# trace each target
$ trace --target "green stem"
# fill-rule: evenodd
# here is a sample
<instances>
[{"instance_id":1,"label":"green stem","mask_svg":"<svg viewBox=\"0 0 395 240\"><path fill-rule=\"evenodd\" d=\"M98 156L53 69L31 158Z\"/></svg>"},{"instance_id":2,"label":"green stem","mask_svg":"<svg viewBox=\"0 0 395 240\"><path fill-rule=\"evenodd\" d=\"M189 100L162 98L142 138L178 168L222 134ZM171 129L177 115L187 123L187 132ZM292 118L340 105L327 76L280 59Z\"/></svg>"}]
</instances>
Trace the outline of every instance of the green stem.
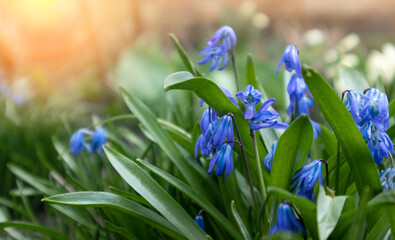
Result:
<instances>
[{"instance_id":1,"label":"green stem","mask_svg":"<svg viewBox=\"0 0 395 240\"><path fill-rule=\"evenodd\" d=\"M230 112L229 117L230 115L233 121L233 124L235 128L237 135L239 139L239 144L241 149L243 161L244 161L244 165L246 170L246 174L248 179L251 193L254 203L255 207L258 212L259 208L256 198L255 194L252 180L248 165L244 147L241 136L240 135L235 119L233 113L231 113Z\"/></svg>"},{"instance_id":2,"label":"green stem","mask_svg":"<svg viewBox=\"0 0 395 240\"><path fill-rule=\"evenodd\" d=\"M336 160L335 177L335 191L338 191L339 190L339 186L340 164L340 144L338 140L337 147L337 156Z\"/></svg>"},{"instance_id":3,"label":"green stem","mask_svg":"<svg viewBox=\"0 0 395 240\"><path fill-rule=\"evenodd\" d=\"M255 133L251 129L250 135L252 139L255 155L256 165L257 163L258 174L259 182L262 195L263 199L266 199L267 195L263 176L262 171L259 155L258 147Z\"/></svg>"},{"instance_id":4,"label":"green stem","mask_svg":"<svg viewBox=\"0 0 395 240\"><path fill-rule=\"evenodd\" d=\"M236 89L238 93L240 90L238 77L236 65L235 53L235 49L233 45L230 51L231 59L234 73L235 77Z\"/></svg>"}]
</instances>

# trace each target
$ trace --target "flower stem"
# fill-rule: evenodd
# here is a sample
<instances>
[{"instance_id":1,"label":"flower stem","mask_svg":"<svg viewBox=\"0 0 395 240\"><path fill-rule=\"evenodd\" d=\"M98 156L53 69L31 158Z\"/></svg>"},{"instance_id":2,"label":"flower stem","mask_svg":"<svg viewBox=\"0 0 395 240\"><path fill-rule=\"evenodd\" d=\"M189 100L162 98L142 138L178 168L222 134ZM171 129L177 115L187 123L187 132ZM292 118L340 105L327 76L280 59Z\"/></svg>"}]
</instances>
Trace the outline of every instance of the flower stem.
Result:
<instances>
[{"instance_id":1,"label":"flower stem","mask_svg":"<svg viewBox=\"0 0 395 240\"><path fill-rule=\"evenodd\" d=\"M258 147L257 142L256 136L254 131L252 130L251 129L250 135L252 139L255 154L255 158L257 166L258 172L259 182L263 199L266 199L267 195L264 181L262 173L261 163L260 163Z\"/></svg>"},{"instance_id":2,"label":"flower stem","mask_svg":"<svg viewBox=\"0 0 395 240\"><path fill-rule=\"evenodd\" d=\"M240 146L245 167L247 176L249 183L251 193L254 203L256 210L258 211L259 209L255 194L252 180L248 165L244 147L239 131L234 117L233 113L230 113L229 116L231 116L238 138L239 138Z\"/></svg>"},{"instance_id":3,"label":"flower stem","mask_svg":"<svg viewBox=\"0 0 395 240\"><path fill-rule=\"evenodd\" d=\"M235 49L233 45L230 51L231 59L234 73L235 77L236 88L237 92L240 91L238 77L236 65L235 53Z\"/></svg>"}]
</instances>

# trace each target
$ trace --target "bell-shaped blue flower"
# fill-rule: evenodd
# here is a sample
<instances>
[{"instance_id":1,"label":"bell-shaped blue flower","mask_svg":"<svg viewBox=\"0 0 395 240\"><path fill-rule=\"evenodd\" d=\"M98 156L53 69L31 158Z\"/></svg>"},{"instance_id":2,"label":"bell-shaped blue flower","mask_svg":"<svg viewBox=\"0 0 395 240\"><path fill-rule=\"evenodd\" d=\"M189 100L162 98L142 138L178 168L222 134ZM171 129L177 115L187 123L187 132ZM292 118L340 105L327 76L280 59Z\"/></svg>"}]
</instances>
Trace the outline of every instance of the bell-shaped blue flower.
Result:
<instances>
[{"instance_id":1,"label":"bell-shaped blue flower","mask_svg":"<svg viewBox=\"0 0 395 240\"><path fill-rule=\"evenodd\" d=\"M217 69L219 70L223 70L226 66L228 61L228 54L223 48L221 45L213 45L211 46L206 46L204 50L197 55L200 56L205 56L203 59L198 62L199 65L206 64L206 63L211 61L211 64L209 70L211 72ZM221 66L220 68L221 64L222 62L222 68Z\"/></svg>"},{"instance_id":2,"label":"bell-shaped blue flower","mask_svg":"<svg viewBox=\"0 0 395 240\"><path fill-rule=\"evenodd\" d=\"M236 101L231 94L227 89L221 86L219 86L222 91L231 101L235 106L237 106L237 102ZM204 102L201 98L199 102L200 108L203 104Z\"/></svg>"},{"instance_id":3,"label":"bell-shaped blue flower","mask_svg":"<svg viewBox=\"0 0 395 240\"><path fill-rule=\"evenodd\" d=\"M380 180L384 191L391 191L395 189L394 176L395 178L395 169L393 168L388 168L384 170L380 173Z\"/></svg>"},{"instance_id":4,"label":"bell-shaped blue flower","mask_svg":"<svg viewBox=\"0 0 395 240\"><path fill-rule=\"evenodd\" d=\"M248 120L252 119L255 115L256 111L255 106L260 102L262 94L259 90L255 89L252 85L248 85L245 90L246 91L241 91L236 94L236 98L237 97L243 101L246 107L245 115L245 119Z\"/></svg>"},{"instance_id":5,"label":"bell-shaped blue flower","mask_svg":"<svg viewBox=\"0 0 395 240\"><path fill-rule=\"evenodd\" d=\"M81 154L84 149L91 151L91 147L85 142L85 134L91 135L92 133L90 130L83 128L79 129L71 136L69 143L70 149L72 154L77 155L77 156Z\"/></svg>"},{"instance_id":6,"label":"bell-shaped blue flower","mask_svg":"<svg viewBox=\"0 0 395 240\"><path fill-rule=\"evenodd\" d=\"M369 88L365 94L367 98L363 107L361 111L361 115L363 118L364 122L360 123L363 125L368 121L373 121L373 124L381 131L387 131L389 126L389 108L388 99L385 93L381 92L379 89L373 88Z\"/></svg>"},{"instance_id":7,"label":"bell-shaped blue flower","mask_svg":"<svg viewBox=\"0 0 395 240\"><path fill-rule=\"evenodd\" d=\"M97 152L100 156L103 152L103 148L102 147L106 142L107 141L106 132L104 128L98 127L93 134L91 142L91 152L93 153Z\"/></svg>"},{"instance_id":8,"label":"bell-shaped blue flower","mask_svg":"<svg viewBox=\"0 0 395 240\"><path fill-rule=\"evenodd\" d=\"M296 191L296 195L304 197L314 202L314 187L316 184L318 179L319 185L322 186L323 184L323 177L322 162L319 160L314 160L314 161L300 169L296 172L291 182L291 185L296 184L293 188L292 191Z\"/></svg>"},{"instance_id":9,"label":"bell-shaped blue flower","mask_svg":"<svg viewBox=\"0 0 395 240\"><path fill-rule=\"evenodd\" d=\"M364 103L367 99L367 97L362 93L356 90L348 90L343 93L343 94L347 93L346 104L346 108L348 109L354 120L357 124L361 123L362 120L360 114L361 110L363 109Z\"/></svg>"},{"instance_id":10,"label":"bell-shaped blue flower","mask_svg":"<svg viewBox=\"0 0 395 240\"><path fill-rule=\"evenodd\" d=\"M209 123L215 121L217 121L217 115L215 111L211 108L209 108L204 111L202 115L200 125L202 134L203 133L205 133L207 131ZM211 115L211 120L210 118ZM209 110L210 109L212 110Z\"/></svg>"},{"instance_id":11,"label":"bell-shaped blue flower","mask_svg":"<svg viewBox=\"0 0 395 240\"><path fill-rule=\"evenodd\" d=\"M271 170L274 157L274 156L276 149L278 141L277 140L273 142L271 150L265 157L264 160L264 165L266 169Z\"/></svg>"},{"instance_id":12,"label":"bell-shaped blue flower","mask_svg":"<svg viewBox=\"0 0 395 240\"><path fill-rule=\"evenodd\" d=\"M368 122L368 123L361 127L360 126L360 131L364 138L366 142L376 164L380 166L382 164L384 156L386 158L390 157L389 156L389 154L395 154L394 147L392 141L386 133L379 130L373 123L374 122Z\"/></svg>"},{"instance_id":13,"label":"bell-shaped blue flower","mask_svg":"<svg viewBox=\"0 0 395 240\"><path fill-rule=\"evenodd\" d=\"M209 156L212 150L210 142L211 137L214 132L217 122L217 115L215 111L211 108L211 112L209 112L209 109L206 109L203 114L200 122L201 132L202 132L195 144L195 158L197 157L199 149L200 149L201 154L207 157ZM210 115L211 117L211 122L210 119Z\"/></svg>"},{"instance_id":14,"label":"bell-shaped blue flower","mask_svg":"<svg viewBox=\"0 0 395 240\"><path fill-rule=\"evenodd\" d=\"M293 212L291 207L287 201L286 201L282 203L281 203L278 208L276 224L274 225L270 231L270 235L272 235L278 233L284 233L297 234L299 228L303 235L307 234L304 227L300 220L296 218L294 212Z\"/></svg>"},{"instance_id":15,"label":"bell-shaped blue flower","mask_svg":"<svg viewBox=\"0 0 395 240\"><path fill-rule=\"evenodd\" d=\"M232 147L233 145L229 143L224 143L214 155L211 160L209 166L208 174L210 174L214 168L215 164L215 168L216 176L221 176L224 172L226 178L233 170L233 164Z\"/></svg>"},{"instance_id":16,"label":"bell-shaped blue flower","mask_svg":"<svg viewBox=\"0 0 395 240\"><path fill-rule=\"evenodd\" d=\"M272 110L268 110L269 107L274 103L275 99L271 98L263 103L261 107L250 121L250 129L253 130L258 130L264 128L278 128L283 129L288 127L288 124L282 123L277 121L278 115L279 117L278 113Z\"/></svg>"},{"instance_id":17,"label":"bell-shaped blue flower","mask_svg":"<svg viewBox=\"0 0 395 240\"><path fill-rule=\"evenodd\" d=\"M305 95L307 91L307 86L302 78L300 78L295 74L293 74L287 87L287 91L289 95L291 102L297 101L295 100L297 99L302 99Z\"/></svg>"},{"instance_id":18,"label":"bell-shaped blue flower","mask_svg":"<svg viewBox=\"0 0 395 240\"><path fill-rule=\"evenodd\" d=\"M210 140L211 144L214 149L218 149L227 139L227 142L232 142L234 141L233 122L231 117L227 115L225 115L221 117L221 118L217 125L217 126Z\"/></svg>"},{"instance_id":19,"label":"bell-shaped blue flower","mask_svg":"<svg viewBox=\"0 0 395 240\"><path fill-rule=\"evenodd\" d=\"M197 215L194 220L197 225L204 231L205 231L204 220L202 215Z\"/></svg>"},{"instance_id":20,"label":"bell-shaped blue flower","mask_svg":"<svg viewBox=\"0 0 395 240\"><path fill-rule=\"evenodd\" d=\"M230 51L231 47L236 45L237 41L237 39L236 35L234 31L231 27L225 25L217 30L213 36L208 40L207 45L207 46L211 46L216 45L221 43L222 46L225 52L226 52Z\"/></svg>"},{"instance_id":21,"label":"bell-shaped blue flower","mask_svg":"<svg viewBox=\"0 0 395 240\"><path fill-rule=\"evenodd\" d=\"M298 50L295 45L290 45L286 47L281 59L276 70L277 75L279 71L279 70L283 63L284 63L285 67L288 72L293 72L291 71L295 70L297 77L302 78L301 69L301 64L300 62Z\"/></svg>"}]
</instances>

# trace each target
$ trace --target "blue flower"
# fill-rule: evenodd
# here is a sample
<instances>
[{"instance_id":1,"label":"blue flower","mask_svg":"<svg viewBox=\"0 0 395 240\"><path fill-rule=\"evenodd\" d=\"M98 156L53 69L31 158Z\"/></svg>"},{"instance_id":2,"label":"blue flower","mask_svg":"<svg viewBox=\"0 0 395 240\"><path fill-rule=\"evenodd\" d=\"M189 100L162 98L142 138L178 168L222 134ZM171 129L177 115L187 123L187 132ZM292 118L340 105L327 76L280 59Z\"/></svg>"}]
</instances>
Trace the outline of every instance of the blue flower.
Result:
<instances>
[{"instance_id":1,"label":"blue flower","mask_svg":"<svg viewBox=\"0 0 395 240\"><path fill-rule=\"evenodd\" d=\"M293 187L292 191L296 191L296 195L304 197L314 202L314 187L316 184L318 179L319 185L322 186L323 184L322 161L318 160L314 160L314 161L300 169L296 172L291 182L291 185L296 183L297 184Z\"/></svg>"},{"instance_id":2,"label":"blue flower","mask_svg":"<svg viewBox=\"0 0 395 240\"><path fill-rule=\"evenodd\" d=\"M225 116L222 116L212 136L211 135L210 144L211 142L213 149L218 149L227 139L227 142L233 142L234 138L233 127L233 122L231 117L227 115L223 115Z\"/></svg>"},{"instance_id":3,"label":"blue flower","mask_svg":"<svg viewBox=\"0 0 395 240\"><path fill-rule=\"evenodd\" d=\"M208 129L209 123L215 121L217 121L217 115L215 111L211 108L210 107L211 111L208 110L210 109L206 109L203 113L200 124L201 129L202 133L205 133ZM211 120L210 118L211 115Z\"/></svg>"},{"instance_id":4,"label":"blue flower","mask_svg":"<svg viewBox=\"0 0 395 240\"><path fill-rule=\"evenodd\" d=\"M205 229L204 225L203 216L201 215L197 215L194 220L197 225L204 231Z\"/></svg>"},{"instance_id":5,"label":"blue flower","mask_svg":"<svg viewBox=\"0 0 395 240\"><path fill-rule=\"evenodd\" d=\"M264 128L287 128L289 124L282 123L277 121L279 114L276 112L268 109L273 103L276 99L272 98L263 103L261 107L256 113L254 117L250 120L250 129L253 130L258 130Z\"/></svg>"},{"instance_id":6,"label":"blue flower","mask_svg":"<svg viewBox=\"0 0 395 240\"><path fill-rule=\"evenodd\" d=\"M236 107L237 105L237 103L229 91L225 88L221 86L218 86L222 91L231 101ZM200 108L203 104L204 102L201 98L199 102Z\"/></svg>"},{"instance_id":7,"label":"blue flower","mask_svg":"<svg viewBox=\"0 0 395 240\"><path fill-rule=\"evenodd\" d=\"M213 36L208 40L207 45L207 46L211 46L219 44L221 41L222 43L221 47L222 46L225 52L226 52L230 51L231 47L236 45L237 41L237 39L236 35L234 31L231 27L225 25L217 30Z\"/></svg>"},{"instance_id":8,"label":"blue flower","mask_svg":"<svg viewBox=\"0 0 395 240\"><path fill-rule=\"evenodd\" d=\"M364 122L360 123L363 124L367 121L373 121L373 124L381 131L387 131L389 126L389 108L388 99L385 93L383 93L379 90L375 88L370 88L365 92L367 100L366 100L363 108L361 111L361 115L363 118Z\"/></svg>"},{"instance_id":9,"label":"blue flower","mask_svg":"<svg viewBox=\"0 0 395 240\"><path fill-rule=\"evenodd\" d=\"M297 77L302 78L301 69L301 64L300 62L298 50L295 45L290 45L286 47L281 59L276 70L277 75L279 71L279 70L283 63L284 63L285 67L288 72L293 72L291 71L295 70Z\"/></svg>"},{"instance_id":10,"label":"blue flower","mask_svg":"<svg viewBox=\"0 0 395 240\"><path fill-rule=\"evenodd\" d=\"M216 176L220 176L221 175L225 172L225 177L226 177L232 172L233 168L233 167L232 144L228 143L224 143L214 155L211 160L209 166L208 175L212 172L215 164L215 168Z\"/></svg>"},{"instance_id":11,"label":"blue flower","mask_svg":"<svg viewBox=\"0 0 395 240\"><path fill-rule=\"evenodd\" d=\"M271 170L274 157L274 156L276 149L278 141L277 140L273 142L271 152L270 152L265 156L264 161L264 165L266 169Z\"/></svg>"},{"instance_id":12,"label":"blue flower","mask_svg":"<svg viewBox=\"0 0 395 240\"><path fill-rule=\"evenodd\" d=\"M395 189L394 179L395 175L395 169L393 168L388 168L384 170L380 173L380 180L384 191L391 191Z\"/></svg>"},{"instance_id":13,"label":"blue flower","mask_svg":"<svg viewBox=\"0 0 395 240\"><path fill-rule=\"evenodd\" d=\"M210 46L206 46L203 51L198 54L198 56L207 56L198 62L199 65L205 64L210 61L212 62L210 66L209 71L211 72L217 69L219 70L223 70L226 66L228 61L228 54L223 48L221 45L214 45ZM222 61L222 67L220 67L221 63Z\"/></svg>"},{"instance_id":14,"label":"blue flower","mask_svg":"<svg viewBox=\"0 0 395 240\"><path fill-rule=\"evenodd\" d=\"M253 118L256 112L255 105L256 105L260 102L261 98L262 95L260 91L255 89L254 88L252 85L248 85L245 90L246 91L241 91L236 94L236 98L237 97L242 100L246 106L245 119L248 120L249 120Z\"/></svg>"},{"instance_id":15,"label":"blue flower","mask_svg":"<svg viewBox=\"0 0 395 240\"><path fill-rule=\"evenodd\" d=\"M362 93L356 90L348 90L343 93L343 94L347 93L346 104L346 108L348 109L354 120L358 125L362 121L360 113L363 108L365 100L367 100L367 97Z\"/></svg>"},{"instance_id":16,"label":"blue flower","mask_svg":"<svg viewBox=\"0 0 395 240\"><path fill-rule=\"evenodd\" d=\"M100 156L103 152L102 144L103 146L106 142L107 141L106 136L106 130L100 127L98 128L97 128L93 134L93 136L91 142L91 149L90 149L92 153L98 152L98 153Z\"/></svg>"},{"instance_id":17,"label":"blue flower","mask_svg":"<svg viewBox=\"0 0 395 240\"><path fill-rule=\"evenodd\" d=\"M360 131L364 138L367 143L369 149L374 160L377 165L381 165L384 157L387 158L389 157L389 154L395 154L394 147L392 141L386 133L381 131L372 123L374 122L368 122L368 123L361 127L360 126Z\"/></svg>"},{"instance_id":18,"label":"blue flower","mask_svg":"<svg viewBox=\"0 0 395 240\"><path fill-rule=\"evenodd\" d=\"M297 99L302 99L305 95L308 89L307 86L304 81L303 78L299 78L296 74L293 74L289 82L287 87L287 91L289 95L291 102L293 102Z\"/></svg>"},{"instance_id":19,"label":"blue flower","mask_svg":"<svg viewBox=\"0 0 395 240\"><path fill-rule=\"evenodd\" d=\"M299 229L302 233L304 236L306 234L305 229L302 223L296 218L292 209L287 201L286 201L282 203L281 203L278 208L276 224L274 225L270 231L270 235L272 235L276 233L286 233L297 234L298 230Z\"/></svg>"},{"instance_id":20,"label":"blue flower","mask_svg":"<svg viewBox=\"0 0 395 240\"><path fill-rule=\"evenodd\" d=\"M200 149L201 154L207 157L209 156L212 150L211 145L209 142L214 131L216 127L217 121L217 116L216 112L212 109L211 108L211 113L210 115L209 113L209 109L206 109L203 114L200 122L201 132L202 132L195 144L195 157L196 159L199 149ZM209 120L210 116L211 114L211 121Z\"/></svg>"},{"instance_id":21,"label":"blue flower","mask_svg":"<svg viewBox=\"0 0 395 240\"><path fill-rule=\"evenodd\" d=\"M89 151L91 150L90 146L86 143L84 138L86 133L87 134L89 135L93 133L87 129L83 128L79 129L71 136L69 143L70 149L72 154L77 155L77 156L81 154L84 148Z\"/></svg>"}]
</instances>

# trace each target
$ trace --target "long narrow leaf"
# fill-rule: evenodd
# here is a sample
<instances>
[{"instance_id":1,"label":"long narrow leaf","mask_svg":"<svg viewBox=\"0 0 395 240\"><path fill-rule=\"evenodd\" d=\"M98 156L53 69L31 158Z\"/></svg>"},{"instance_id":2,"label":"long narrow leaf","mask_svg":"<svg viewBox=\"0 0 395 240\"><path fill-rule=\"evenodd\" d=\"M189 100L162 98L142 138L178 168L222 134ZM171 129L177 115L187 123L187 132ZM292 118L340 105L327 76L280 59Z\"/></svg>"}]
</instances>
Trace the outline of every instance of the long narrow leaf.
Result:
<instances>
[{"instance_id":1,"label":"long narrow leaf","mask_svg":"<svg viewBox=\"0 0 395 240\"><path fill-rule=\"evenodd\" d=\"M5 228L10 227L31 231L36 232L42 234L43 236L47 236L52 238L53 239L65 240L68 239L66 236L62 235L55 231L44 227L32 224L27 222L17 221L11 221L7 222L0 222L0 229L4 229Z\"/></svg>"},{"instance_id":2,"label":"long narrow leaf","mask_svg":"<svg viewBox=\"0 0 395 240\"><path fill-rule=\"evenodd\" d=\"M235 219L238 224L239 228L243 235L244 239L250 240L251 238L249 233L240 216L238 212L234 201L231 202L231 207L232 213Z\"/></svg>"}]
</instances>

